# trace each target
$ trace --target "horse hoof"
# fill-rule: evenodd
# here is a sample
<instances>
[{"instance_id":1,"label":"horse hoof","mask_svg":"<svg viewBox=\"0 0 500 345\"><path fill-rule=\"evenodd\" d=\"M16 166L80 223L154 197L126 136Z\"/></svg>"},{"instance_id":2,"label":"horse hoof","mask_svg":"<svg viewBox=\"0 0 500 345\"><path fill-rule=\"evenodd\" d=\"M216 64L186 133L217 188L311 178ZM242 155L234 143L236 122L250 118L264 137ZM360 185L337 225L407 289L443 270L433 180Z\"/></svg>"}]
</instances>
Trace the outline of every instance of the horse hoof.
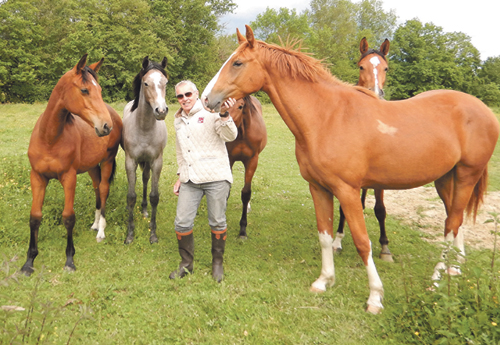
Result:
<instances>
[{"instance_id":1,"label":"horse hoof","mask_svg":"<svg viewBox=\"0 0 500 345\"><path fill-rule=\"evenodd\" d=\"M70 266L66 265L64 268L64 272L65 271L69 273L72 273L76 271L76 267L74 265Z\"/></svg>"},{"instance_id":2,"label":"horse hoof","mask_svg":"<svg viewBox=\"0 0 500 345\"><path fill-rule=\"evenodd\" d=\"M21 270L21 273L27 277L30 277L31 275L34 271L35 270L31 267L25 267L23 266Z\"/></svg>"},{"instance_id":3,"label":"horse hoof","mask_svg":"<svg viewBox=\"0 0 500 345\"><path fill-rule=\"evenodd\" d=\"M319 289L313 286L310 287L310 292L319 293L324 293L325 291L326 290Z\"/></svg>"},{"instance_id":4,"label":"horse hoof","mask_svg":"<svg viewBox=\"0 0 500 345\"><path fill-rule=\"evenodd\" d=\"M150 244L158 243L158 239L156 235L155 236L151 236L150 239Z\"/></svg>"},{"instance_id":5,"label":"horse hoof","mask_svg":"<svg viewBox=\"0 0 500 345\"><path fill-rule=\"evenodd\" d=\"M374 315L377 315L381 313L382 309L383 308L371 305L368 305L366 309L366 312L370 313Z\"/></svg>"},{"instance_id":6,"label":"horse hoof","mask_svg":"<svg viewBox=\"0 0 500 345\"><path fill-rule=\"evenodd\" d=\"M245 235L239 235L239 239L243 240L247 240L249 238Z\"/></svg>"},{"instance_id":7,"label":"horse hoof","mask_svg":"<svg viewBox=\"0 0 500 345\"><path fill-rule=\"evenodd\" d=\"M379 257L382 261L388 262L392 262L393 263L394 261L392 255L393 254L381 253Z\"/></svg>"},{"instance_id":8,"label":"horse hoof","mask_svg":"<svg viewBox=\"0 0 500 345\"><path fill-rule=\"evenodd\" d=\"M129 244L133 242L134 238L135 237L127 237L125 241L124 240L124 244Z\"/></svg>"},{"instance_id":9,"label":"horse hoof","mask_svg":"<svg viewBox=\"0 0 500 345\"><path fill-rule=\"evenodd\" d=\"M105 238L97 237L96 236L96 241L99 243L103 241L104 239Z\"/></svg>"}]
</instances>

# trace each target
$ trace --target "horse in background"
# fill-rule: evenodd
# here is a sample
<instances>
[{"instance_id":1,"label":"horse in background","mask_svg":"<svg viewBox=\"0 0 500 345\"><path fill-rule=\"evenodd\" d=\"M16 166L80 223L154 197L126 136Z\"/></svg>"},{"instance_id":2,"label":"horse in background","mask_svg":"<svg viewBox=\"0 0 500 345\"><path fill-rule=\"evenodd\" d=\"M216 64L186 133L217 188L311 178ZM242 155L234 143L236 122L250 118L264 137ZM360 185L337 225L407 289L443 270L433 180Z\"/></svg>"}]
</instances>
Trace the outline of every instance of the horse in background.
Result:
<instances>
[{"instance_id":1,"label":"horse in background","mask_svg":"<svg viewBox=\"0 0 500 345\"><path fill-rule=\"evenodd\" d=\"M444 228L444 239L460 249L462 260L465 255L462 226L464 213L475 218L487 188L488 166L500 133L500 125L492 111L476 97L458 91L446 90L428 91L406 100L389 102L381 100L372 92L361 87L348 85L335 78L321 62L291 47L281 47L256 40L251 28L246 25L246 38L237 30L239 46L225 63L204 92L203 102L207 109L220 112L221 105L229 98L239 99L260 90L266 92L296 139L296 154L301 174L308 183L315 208L318 232L322 253L322 266L320 276L311 286L311 291L322 292L335 283L333 248L333 196L339 200L349 225L355 245L367 271L370 293L367 303L367 311L376 314L382 310L383 286L372 256L372 247L366 228L360 196L360 188L385 189L411 189L433 181L446 210L447 217ZM445 268L450 275L459 273L456 268L441 261L435 266L433 279L438 279ZM328 107L317 99L328 100Z\"/></svg>"},{"instance_id":2,"label":"horse in background","mask_svg":"<svg viewBox=\"0 0 500 345\"><path fill-rule=\"evenodd\" d=\"M389 51L390 43L386 38L378 50L370 48L369 47L365 36L360 42L360 50L361 56L358 63L360 73L357 85L368 89L374 92L381 100L385 96L384 89L388 67L388 62L386 57ZM385 225L386 213L386 209L383 200L384 191L380 189L374 189L375 201L374 212L379 224L380 232L379 242L381 246L381 251L379 256L383 261L394 262L393 258L388 246L389 242L387 237ZM341 242L344 236L345 216L340 205L339 207L339 223L335 239L333 243L333 248L334 252L339 253L342 249ZM361 199L363 208L365 208L365 202L367 193L367 189L362 189Z\"/></svg>"},{"instance_id":3,"label":"horse in background","mask_svg":"<svg viewBox=\"0 0 500 345\"><path fill-rule=\"evenodd\" d=\"M152 61L146 56L143 60L141 69L134 79L133 83L135 99L126 105L123 112L123 137L122 146L125 152L125 165L128 183L127 203L128 215L128 228L125 243L129 245L134 239L134 210L137 196L135 191L137 166L140 165L142 172L143 191L141 204L143 217L148 217L147 206L147 189L149 180L151 177L151 191L149 197L152 208L150 224L150 244L158 242L156 231L156 221L157 207L159 203L159 180L163 163L163 151L167 142L167 129L164 120L168 112L168 107L165 100L166 86L168 82L166 70L167 62L166 58L159 64Z\"/></svg>"},{"instance_id":4,"label":"horse in background","mask_svg":"<svg viewBox=\"0 0 500 345\"><path fill-rule=\"evenodd\" d=\"M247 239L247 214L250 210L251 188L252 180L258 165L258 161L259 155L265 147L267 142L267 133L262 114L262 107L258 99L252 96L247 96L242 99L238 100L234 106L230 109L231 115L238 129L238 136L234 141L226 143L231 169L236 161L240 161L244 164L245 174L244 186L241 191L242 211L242 215L240 221L240 228L239 237L243 239Z\"/></svg>"},{"instance_id":5,"label":"horse in background","mask_svg":"<svg viewBox=\"0 0 500 345\"><path fill-rule=\"evenodd\" d=\"M52 92L45 110L37 121L31 135L28 151L28 155L31 166L30 178L32 194L32 203L30 215L30 239L27 260L21 269L24 274L30 276L33 272L34 260L38 254L38 232L42 218L42 209L47 185L51 179L57 179L63 185L65 200L62 215L64 225L67 231L66 263L64 269L68 271L76 270L73 260L75 249L73 243L73 230L75 223L74 203L77 174L88 172L92 180L96 198L95 222L91 228L98 230L97 241L101 242L104 237L106 202L109 192L109 186L115 170L115 160L122 134L122 121L119 115L108 105L104 103L101 94L101 88L97 81L97 73L104 59L87 67L87 54L85 54L75 66L61 77Z\"/></svg>"}]
</instances>

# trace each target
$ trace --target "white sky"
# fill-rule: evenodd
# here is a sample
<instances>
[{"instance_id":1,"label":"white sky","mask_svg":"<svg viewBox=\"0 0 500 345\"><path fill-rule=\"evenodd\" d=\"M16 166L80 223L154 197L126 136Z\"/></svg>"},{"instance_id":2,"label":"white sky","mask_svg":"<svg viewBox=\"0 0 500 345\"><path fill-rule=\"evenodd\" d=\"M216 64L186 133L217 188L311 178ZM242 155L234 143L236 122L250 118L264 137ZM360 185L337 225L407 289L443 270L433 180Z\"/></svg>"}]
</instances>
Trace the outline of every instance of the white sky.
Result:
<instances>
[{"instance_id":1,"label":"white sky","mask_svg":"<svg viewBox=\"0 0 500 345\"><path fill-rule=\"evenodd\" d=\"M455 0L382 0L383 7L387 11L394 9L398 19L398 25L416 17L423 23L431 22L435 25L442 27L445 32L462 32L471 37L471 42L480 51L482 61L489 57L500 56L500 42L496 39L500 34L498 19L500 15L500 3L496 0L477 0L473 1ZM222 22L227 24L227 33L234 33L237 27L244 33L244 25L254 21L257 15L265 11L267 7L278 9L282 7L295 8L298 13L309 7L310 0L233 0L238 6L233 14L223 17Z\"/></svg>"}]
</instances>

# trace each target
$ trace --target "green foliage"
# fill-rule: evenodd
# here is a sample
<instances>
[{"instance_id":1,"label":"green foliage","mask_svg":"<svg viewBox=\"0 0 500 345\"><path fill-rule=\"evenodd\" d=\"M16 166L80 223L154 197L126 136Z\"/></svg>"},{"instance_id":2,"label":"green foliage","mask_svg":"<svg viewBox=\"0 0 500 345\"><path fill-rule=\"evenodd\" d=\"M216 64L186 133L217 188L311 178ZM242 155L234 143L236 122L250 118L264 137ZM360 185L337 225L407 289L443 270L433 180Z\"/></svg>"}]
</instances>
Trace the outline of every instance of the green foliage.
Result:
<instances>
[{"instance_id":1,"label":"green foliage","mask_svg":"<svg viewBox=\"0 0 500 345\"><path fill-rule=\"evenodd\" d=\"M391 44L390 72L387 77L392 99L403 99L412 97L424 91L439 89L452 89L471 93L471 87L476 81L477 71L480 64L479 53L472 45L468 36L462 33L445 33L442 28L431 23L422 24L418 19L408 21L397 29Z\"/></svg>"},{"instance_id":2,"label":"green foliage","mask_svg":"<svg viewBox=\"0 0 500 345\"><path fill-rule=\"evenodd\" d=\"M203 84L216 72L221 63L213 53L215 40L218 29L217 17L227 12L231 12L235 5L229 0L219 0L212 2L198 0L182 3L171 0L86 0L10 0L0 6L0 96L0 101L15 102L32 102L46 100L60 76L75 65L84 53L88 53L91 61L106 57L100 73L104 100L109 101L132 98L131 82L140 69L142 60L146 56L159 62L164 56L169 60L168 70L170 77L174 82L189 78Z\"/></svg>"},{"instance_id":3,"label":"green foliage","mask_svg":"<svg viewBox=\"0 0 500 345\"><path fill-rule=\"evenodd\" d=\"M256 17L255 21L250 23L256 38L271 43L280 44L286 42L288 38L289 40L298 39L307 40L311 33L310 30L308 17L306 13L298 14L295 9L281 8L278 10L267 8L266 11Z\"/></svg>"}]
</instances>

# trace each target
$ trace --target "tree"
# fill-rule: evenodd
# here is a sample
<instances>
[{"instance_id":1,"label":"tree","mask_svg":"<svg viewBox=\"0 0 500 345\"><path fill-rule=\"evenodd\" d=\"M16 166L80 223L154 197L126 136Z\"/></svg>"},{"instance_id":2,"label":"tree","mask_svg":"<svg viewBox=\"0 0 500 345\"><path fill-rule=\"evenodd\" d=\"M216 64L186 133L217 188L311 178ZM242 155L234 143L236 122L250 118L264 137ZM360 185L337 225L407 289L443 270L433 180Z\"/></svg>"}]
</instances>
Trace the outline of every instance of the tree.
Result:
<instances>
[{"instance_id":1,"label":"tree","mask_svg":"<svg viewBox=\"0 0 500 345\"><path fill-rule=\"evenodd\" d=\"M257 15L256 20L250 23L256 38L271 43L280 44L282 40L285 43L288 39L293 40L307 40L310 35L310 32L308 16L304 13L298 15L295 9L281 8L278 10L267 8L265 12Z\"/></svg>"},{"instance_id":2,"label":"tree","mask_svg":"<svg viewBox=\"0 0 500 345\"><path fill-rule=\"evenodd\" d=\"M414 96L421 92L434 89L453 89L466 92L471 92L472 86L476 82L478 69L480 64L479 51L470 43L470 37L462 33L445 33L442 28L431 23L423 24L418 19L413 19L398 27L391 43L391 71L388 75L388 81L391 99L402 99Z\"/></svg>"}]
</instances>

